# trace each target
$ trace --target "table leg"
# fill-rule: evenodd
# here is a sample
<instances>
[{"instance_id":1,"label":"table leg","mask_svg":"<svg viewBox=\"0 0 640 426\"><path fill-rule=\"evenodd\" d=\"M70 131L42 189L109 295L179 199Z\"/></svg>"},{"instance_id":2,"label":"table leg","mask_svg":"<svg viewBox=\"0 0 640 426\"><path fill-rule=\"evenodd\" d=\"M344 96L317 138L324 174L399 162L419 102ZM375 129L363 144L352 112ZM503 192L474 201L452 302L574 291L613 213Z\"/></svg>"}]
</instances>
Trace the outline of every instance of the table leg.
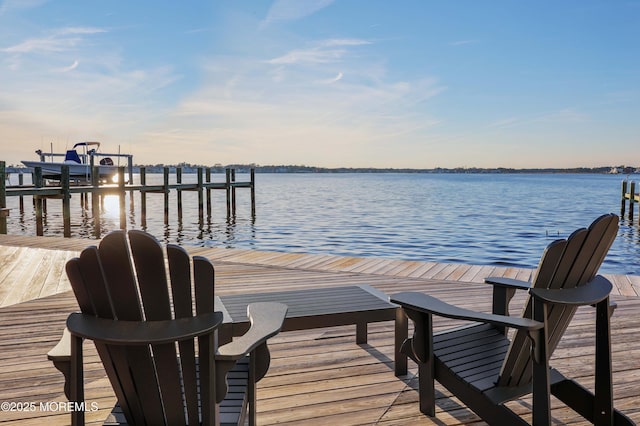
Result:
<instances>
[{"instance_id":1,"label":"table leg","mask_svg":"<svg viewBox=\"0 0 640 426\"><path fill-rule=\"evenodd\" d=\"M402 345L408 337L408 318L401 307L396 308L395 327L395 375L398 376L406 375L408 370L407 356L400 351Z\"/></svg>"},{"instance_id":2,"label":"table leg","mask_svg":"<svg viewBox=\"0 0 640 426\"><path fill-rule=\"evenodd\" d=\"M222 346L229 343L233 340L233 333L232 324L228 323L222 325L217 331L217 345Z\"/></svg>"},{"instance_id":3,"label":"table leg","mask_svg":"<svg viewBox=\"0 0 640 426\"><path fill-rule=\"evenodd\" d=\"M363 344L367 343L368 335L367 337L368 331L367 332L368 327L368 323L366 322L358 322L356 325L356 343L359 344Z\"/></svg>"}]
</instances>

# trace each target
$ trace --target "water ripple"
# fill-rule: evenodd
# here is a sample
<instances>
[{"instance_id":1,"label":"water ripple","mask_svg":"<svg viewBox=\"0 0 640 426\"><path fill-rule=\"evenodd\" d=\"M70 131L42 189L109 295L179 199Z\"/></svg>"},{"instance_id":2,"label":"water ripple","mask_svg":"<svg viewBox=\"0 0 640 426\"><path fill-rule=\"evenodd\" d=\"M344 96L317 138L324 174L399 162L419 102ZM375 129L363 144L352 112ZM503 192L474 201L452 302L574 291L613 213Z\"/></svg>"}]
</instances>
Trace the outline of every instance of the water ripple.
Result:
<instances>
[{"instance_id":1,"label":"water ripple","mask_svg":"<svg viewBox=\"0 0 640 426\"><path fill-rule=\"evenodd\" d=\"M214 191L213 215L202 223L197 218L197 193L183 193L184 218L177 220L175 192L170 195L170 222L164 225L162 196L149 196L146 228L141 226L139 214L139 193L132 201L127 197L127 227L147 230L164 242L213 247L231 247L294 252L323 253L357 256L377 256L399 259L535 268L542 252L552 240L566 237L576 228L588 226L597 216L620 209L620 177L607 175L505 175L369 174L257 174L257 216L251 219L248 196L244 190L238 190L238 210L235 218L226 219L222 191ZM601 272L640 274L640 228L635 221L621 219L619 235L602 267ZM8 219L8 232L35 235L34 213L29 210L16 215L17 205L9 205L13 212ZM94 238L92 213L72 205L73 236ZM52 201L49 205L45 226L45 235L62 235L62 215L60 203ZM118 215L106 214L101 217L101 227L104 233L119 227ZM13 196L7 203L18 203Z\"/></svg>"}]
</instances>

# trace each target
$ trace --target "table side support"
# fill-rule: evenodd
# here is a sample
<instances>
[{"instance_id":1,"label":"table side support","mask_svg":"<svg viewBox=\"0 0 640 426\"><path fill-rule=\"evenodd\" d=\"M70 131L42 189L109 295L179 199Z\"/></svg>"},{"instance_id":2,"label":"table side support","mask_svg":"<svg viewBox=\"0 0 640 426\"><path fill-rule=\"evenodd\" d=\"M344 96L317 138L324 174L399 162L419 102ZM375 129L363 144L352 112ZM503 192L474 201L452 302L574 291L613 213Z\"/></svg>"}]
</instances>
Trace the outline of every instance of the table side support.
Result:
<instances>
[{"instance_id":1,"label":"table side support","mask_svg":"<svg viewBox=\"0 0 640 426\"><path fill-rule=\"evenodd\" d=\"M396 307L395 328L394 360L395 370L395 375L398 376L406 375L408 371L407 355L401 352L402 345L408 337L408 319L406 314L401 307Z\"/></svg>"}]
</instances>

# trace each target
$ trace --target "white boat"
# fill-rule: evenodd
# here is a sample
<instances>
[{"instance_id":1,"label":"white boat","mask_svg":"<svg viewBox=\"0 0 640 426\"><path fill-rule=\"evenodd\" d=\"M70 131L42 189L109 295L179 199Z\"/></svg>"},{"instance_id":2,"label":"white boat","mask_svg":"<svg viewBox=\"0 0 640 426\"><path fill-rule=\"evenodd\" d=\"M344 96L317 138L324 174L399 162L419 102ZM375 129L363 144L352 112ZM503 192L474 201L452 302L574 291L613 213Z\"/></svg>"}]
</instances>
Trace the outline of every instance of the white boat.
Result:
<instances>
[{"instance_id":1,"label":"white boat","mask_svg":"<svg viewBox=\"0 0 640 426\"><path fill-rule=\"evenodd\" d=\"M76 143L71 150L67 150L65 154L55 153L45 153L40 150L35 151L41 157L39 161L22 160L22 163L29 168L41 168L43 178L55 180L60 180L61 174L62 166L69 166L70 178L76 181L91 181L91 167L94 166L98 168L99 180L111 183L117 175L119 164L114 163L112 157L126 157L130 177L132 172L132 156L127 154L111 154L99 153L100 142L92 142L87 141ZM63 162L55 161L56 157L64 157ZM51 161L46 161L48 156Z\"/></svg>"}]
</instances>

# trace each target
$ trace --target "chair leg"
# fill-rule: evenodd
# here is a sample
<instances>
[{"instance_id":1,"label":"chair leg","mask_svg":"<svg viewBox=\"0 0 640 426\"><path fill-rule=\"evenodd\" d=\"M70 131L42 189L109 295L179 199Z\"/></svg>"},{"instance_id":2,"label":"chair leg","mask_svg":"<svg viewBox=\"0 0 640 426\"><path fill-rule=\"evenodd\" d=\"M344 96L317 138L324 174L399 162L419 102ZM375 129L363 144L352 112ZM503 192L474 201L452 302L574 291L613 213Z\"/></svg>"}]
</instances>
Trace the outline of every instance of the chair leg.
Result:
<instances>
[{"instance_id":1,"label":"chair leg","mask_svg":"<svg viewBox=\"0 0 640 426\"><path fill-rule=\"evenodd\" d=\"M249 422L249 426L256 426L257 424L256 401L257 403L256 388L256 356L257 358L256 349L250 353L249 358L249 370L247 396Z\"/></svg>"},{"instance_id":2,"label":"chair leg","mask_svg":"<svg viewBox=\"0 0 640 426\"><path fill-rule=\"evenodd\" d=\"M597 398L593 393L574 381L569 379L565 379L551 386L551 390L553 395L588 421L594 424L635 425L633 421L617 410L613 409L612 418L612 423L607 423L607 419L603 422L594 416L594 409L598 404L596 400Z\"/></svg>"},{"instance_id":3,"label":"chair leg","mask_svg":"<svg viewBox=\"0 0 640 426\"><path fill-rule=\"evenodd\" d=\"M609 301L608 298L597 304L596 309L596 350L595 373L595 403L594 410L595 424L609 425L613 424L613 404L612 383L611 360L611 342L609 316Z\"/></svg>"},{"instance_id":4,"label":"chair leg","mask_svg":"<svg viewBox=\"0 0 640 426\"><path fill-rule=\"evenodd\" d=\"M435 417L435 394L434 371L434 367L433 356L425 363L418 363L418 375L419 397L419 408L422 413L432 417Z\"/></svg>"},{"instance_id":5,"label":"chair leg","mask_svg":"<svg viewBox=\"0 0 640 426\"><path fill-rule=\"evenodd\" d=\"M404 353L408 355L417 363L418 367L419 403L421 412L431 417L435 416L435 368L433 352L433 339L432 314L423 313L410 310L405 310L406 314L414 323L414 333L412 338L406 340L402 347Z\"/></svg>"},{"instance_id":6,"label":"chair leg","mask_svg":"<svg viewBox=\"0 0 640 426\"><path fill-rule=\"evenodd\" d=\"M595 395L576 383L570 380L563 381L554 386L554 394L566 404L591 422L598 425L613 425L618 414L614 411L613 403L611 361L610 314L611 310L608 298L596 304L596 338L595 371Z\"/></svg>"},{"instance_id":7,"label":"chair leg","mask_svg":"<svg viewBox=\"0 0 640 426\"><path fill-rule=\"evenodd\" d=\"M550 425L551 419L550 413L551 409L550 404L550 383L549 366L547 354L547 306L545 303L535 300L533 308L534 312L534 320L546 323L542 329L530 332L532 339L533 375L532 379L533 395L533 425L537 426Z\"/></svg>"},{"instance_id":8,"label":"chair leg","mask_svg":"<svg viewBox=\"0 0 640 426\"><path fill-rule=\"evenodd\" d=\"M72 334L71 339L71 361L70 370L71 374L70 389L70 402L75 403L79 405L84 402L83 373L83 348L82 350L83 338ZM84 410L73 410L71 414L71 422L72 426L83 426L85 423Z\"/></svg>"}]
</instances>

